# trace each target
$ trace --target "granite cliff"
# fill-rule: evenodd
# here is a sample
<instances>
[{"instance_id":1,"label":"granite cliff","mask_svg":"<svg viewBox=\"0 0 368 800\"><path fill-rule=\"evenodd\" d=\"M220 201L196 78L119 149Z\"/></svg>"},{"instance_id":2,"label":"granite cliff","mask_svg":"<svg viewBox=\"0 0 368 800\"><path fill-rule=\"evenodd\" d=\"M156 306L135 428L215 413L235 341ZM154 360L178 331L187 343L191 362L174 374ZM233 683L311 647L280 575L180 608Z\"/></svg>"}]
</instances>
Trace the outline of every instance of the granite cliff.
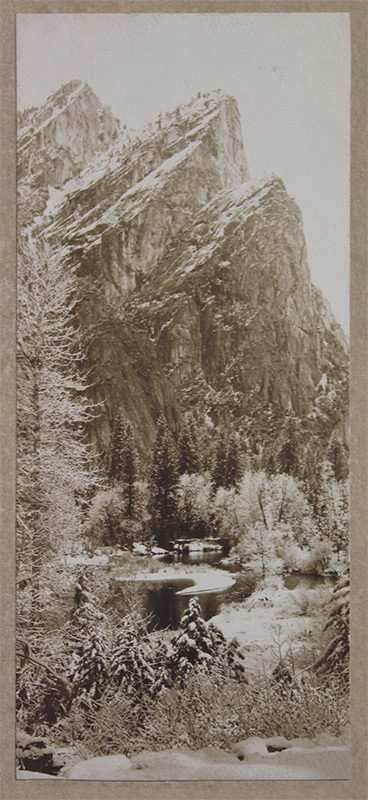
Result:
<instances>
[{"instance_id":1,"label":"granite cliff","mask_svg":"<svg viewBox=\"0 0 368 800\"><path fill-rule=\"evenodd\" d=\"M276 408L281 416L291 410L302 419L318 413L323 397L327 440L336 433L347 439L347 411L344 390L347 378L348 353L346 340L321 294L311 283L301 212L279 178L273 175L256 185L250 183L236 101L219 91L197 97L138 132L122 128L86 85L74 81L52 95L41 109L24 112L19 119L18 173L19 221L30 233L48 238L63 254L65 265L77 264L80 290L78 321L84 337L93 400L104 405L89 434L101 453L107 450L113 421L120 406L133 425L142 454L153 441L158 417L163 412L174 434L178 429L182 412L190 408L199 409L216 423L225 417L239 422L257 406Z\"/></svg>"}]
</instances>

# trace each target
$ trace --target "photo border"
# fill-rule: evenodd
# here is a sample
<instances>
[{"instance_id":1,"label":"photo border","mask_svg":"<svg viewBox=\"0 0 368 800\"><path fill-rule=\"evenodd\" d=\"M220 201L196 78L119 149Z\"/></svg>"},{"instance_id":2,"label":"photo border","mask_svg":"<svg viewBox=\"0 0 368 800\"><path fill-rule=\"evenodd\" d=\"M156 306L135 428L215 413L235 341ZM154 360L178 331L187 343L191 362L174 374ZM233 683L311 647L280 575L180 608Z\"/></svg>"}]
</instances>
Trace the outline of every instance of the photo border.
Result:
<instances>
[{"instance_id":1,"label":"photo border","mask_svg":"<svg viewBox=\"0 0 368 800\"><path fill-rule=\"evenodd\" d=\"M4 800L53 800L59 798L98 800L109 798L160 800L221 799L255 798L259 800L315 800L321 798L360 800L367 796L367 559L367 424L368 420L367 321L368 298L367 285L367 70L367 0L220 0L13 0L0 0L1 20L1 233L2 268L1 277L1 373L0 396L1 422L1 539L0 543L2 608L1 615L2 710L1 747L1 781ZM351 356L350 428L351 432L351 624L352 666L351 689L352 732L351 777L350 781L218 781L156 781L126 782L55 780L15 780L15 425L15 331L16 263L15 259L16 199L15 136L16 131L15 14L29 13L303 13L308 12L349 13L351 24L352 80L351 99L351 268L350 274Z\"/></svg>"}]
</instances>

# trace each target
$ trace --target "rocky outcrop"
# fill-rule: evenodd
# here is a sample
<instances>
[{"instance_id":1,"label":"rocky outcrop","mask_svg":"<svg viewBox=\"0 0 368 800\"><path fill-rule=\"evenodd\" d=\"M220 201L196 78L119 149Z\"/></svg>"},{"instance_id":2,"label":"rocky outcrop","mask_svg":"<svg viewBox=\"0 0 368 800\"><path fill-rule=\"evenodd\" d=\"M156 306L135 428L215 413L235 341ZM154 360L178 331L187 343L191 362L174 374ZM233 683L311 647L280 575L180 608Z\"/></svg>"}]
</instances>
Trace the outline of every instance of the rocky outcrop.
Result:
<instances>
[{"instance_id":1,"label":"rocky outcrop","mask_svg":"<svg viewBox=\"0 0 368 800\"><path fill-rule=\"evenodd\" d=\"M16 740L16 758L19 771L25 770L25 771L38 774L41 773L53 776L57 775L65 763L61 758L57 756L53 748L41 737L32 736L22 731L17 731Z\"/></svg>"},{"instance_id":2,"label":"rocky outcrop","mask_svg":"<svg viewBox=\"0 0 368 800\"><path fill-rule=\"evenodd\" d=\"M301 739L288 740L281 736L262 739L258 737L253 737L234 744L230 752L211 746L194 751L184 748L154 752L144 752L129 758L124 755L103 756L80 762L66 768L59 777L64 779L75 780L137 781L146 780L185 780L189 781L212 780L349 780L349 732L347 730L337 738L325 733L311 740ZM18 772L18 778L32 778L33 774Z\"/></svg>"}]
</instances>

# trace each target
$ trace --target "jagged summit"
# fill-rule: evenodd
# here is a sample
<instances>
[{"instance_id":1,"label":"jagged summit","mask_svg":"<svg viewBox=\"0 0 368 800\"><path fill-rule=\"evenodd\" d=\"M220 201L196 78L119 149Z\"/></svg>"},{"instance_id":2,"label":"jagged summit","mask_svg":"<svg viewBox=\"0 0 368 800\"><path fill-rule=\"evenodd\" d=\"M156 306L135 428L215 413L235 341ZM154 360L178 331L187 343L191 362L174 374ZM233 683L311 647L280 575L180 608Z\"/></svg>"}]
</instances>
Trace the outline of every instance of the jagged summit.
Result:
<instances>
[{"instance_id":1,"label":"jagged summit","mask_svg":"<svg viewBox=\"0 0 368 800\"><path fill-rule=\"evenodd\" d=\"M27 107L17 112L17 122L18 152L20 148L20 142L26 135L30 133L30 129L34 129L40 126L46 119L52 115L54 109L63 105L67 102L67 98L75 92L78 88L82 86L82 82L77 80L73 80L68 83L63 85L49 95L44 103L39 107Z\"/></svg>"},{"instance_id":2,"label":"jagged summit","mask_svg":"<svg viewBox=\"0 0 368 800\"><path fill-rule=\"evenodd\" d=\"M30 128L36 129L51 116L56 108L62 109L79 94L82 90L91 91L90 87L85 83L79 80L73 80L63 85L49 95L41 107L37 108L27 108L22 111L18 112L18 137L22 139L26 133L30 133ZM17 147L19 152L20 146Z\"/></svg>"},{"instance_id":3,"label":"jagged summit","mask_svg":"<svg viewBox=\"0 0 368 800\"><path fill-rule=\"evenodd\" d=\"M96 153L105 151L113 140L117 138L119 131L119 122L113 116L108 108L103 107L96 95L87 84L80 81L72 81L53 93L40 109L29 110L20 115L17 151L18 203L18 217L21 224L32 224L36 215L44 213L50 194L50 188L60 190L68 180L77 176L87 165Z\"/></svg>"},{"instance_id":4,"label":"jagged summit","mask_svg":"<svg viewBox=\"0 0 368 800\"><path fill-rule=\"evenodd\" d=\"M243 144L239 114L236 101L221 92L198 98L168 114L162 116L140 136L123 130L103 152L96 152L83 171L66 182L57 192L49 190L42 214L35 217L33 223L38 231L63 245L64 252L74 259L77 252L82 271L86 268L109 276L108 289L119 287L124 293L132 288L157 265L169 243L203 206L223 189L236 187L249 177Z\"/></svg>"}]
</instances>

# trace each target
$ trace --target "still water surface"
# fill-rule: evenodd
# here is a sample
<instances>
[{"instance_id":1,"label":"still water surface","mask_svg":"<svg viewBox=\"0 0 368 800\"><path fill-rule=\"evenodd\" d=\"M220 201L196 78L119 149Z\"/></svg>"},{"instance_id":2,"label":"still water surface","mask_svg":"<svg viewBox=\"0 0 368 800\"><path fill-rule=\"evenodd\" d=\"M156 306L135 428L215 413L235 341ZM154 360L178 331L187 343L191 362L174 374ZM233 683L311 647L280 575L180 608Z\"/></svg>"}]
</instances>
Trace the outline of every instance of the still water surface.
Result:
<instances>
[{"instance_id":1,"label":"still water surface","mask_svg":"<svg viewBox=\"0 0 368 800\"><path fill-rule=\"evenodd\" d=\"M157 627L161 629L167 628L178 629L182 615L188 606L191 597L197 596L201 607L202 615L205 622L220 612L222 604L229 602L242 600L251 595L255 585L243 575L239 575L233 587L219 591L198 592L193 586L193 593L182 595L178 594L181 590L190 586L190 581L186 579L179 579L163 581L155 585L151 584L145 588L145 607L147 615L152 615L151 628ZM307 589L313 589L319 586L333 586L335 581L332 577L313 574L305 574L293 573L284 577L284 584L285 588L292 591L300 587ZM214 556L218 558L218 554L210 554L192 554L206 556L200 560L209 564L209 556ZM189 563L198 563L191 559Z\"/></svg>"},{"instance_id":2,"label":"still water surface","mask_svg":"<svg viewBox=\"0 0 368 800\"><path fill-rule=\"evenodd\" d=\"M332 587L336 581L332 576L323 576L312 573L308 574L298 573L294 572L284 577L284 587L292 591L298 588L311 589L317 588L319 586Z\"/></svg>"},{"instance_id":3,"label":"still water surface","mask_svg":"<svg viewBox=\"0 0 368 800\"><path fill-rule=\"evenodd\" d=\"M164 583L160 583L156 586L151 585L147 587L145 594L145 605L147 614L152 615L152 620L151 627L166 628L177 629L184 612L188 606L191 598L197 596L201 607L201 614L203 619L207 620L219 613L221 602L225 597L227 589L217 592L210 591L198 593L193 586L193 593L182 595L178 594L179 591L191 585L190 581L183 579L182 580L168 581Z\"/></svg>"}]
</instances>

